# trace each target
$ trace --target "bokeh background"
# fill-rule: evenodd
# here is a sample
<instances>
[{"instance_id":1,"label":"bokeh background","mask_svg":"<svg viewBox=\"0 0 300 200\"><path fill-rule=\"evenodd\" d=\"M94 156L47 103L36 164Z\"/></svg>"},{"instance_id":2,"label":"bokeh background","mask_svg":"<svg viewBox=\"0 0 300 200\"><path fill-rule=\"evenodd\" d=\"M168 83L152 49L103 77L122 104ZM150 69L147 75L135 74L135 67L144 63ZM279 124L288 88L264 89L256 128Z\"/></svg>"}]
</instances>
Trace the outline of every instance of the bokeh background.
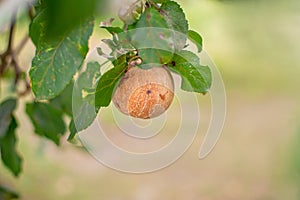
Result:
<instances>
[{"instance_id":1,"label":"bokeh background","mask_svg":"<svg viewBox=\"0 0 300 200\"><path fill-rule=\"evenodd\" d=\"M300 94L300 0L294 0L194 0L177 0L182 6L190 23L190 27L203 35L205 49L219 68L224 80L227 94L227 116L225 126L221 137L213 152L203 160L198 160L198 154L209 120L209 97L199 95L202 118L198 135L190 149L175 163L169 167L154 173L137 175L120 173L103 166L81 148L65 142L58 148L52 143L36 137L28 119L24 114L24 108L21 103L18 109L19 129L18 127L19 149L24 159L23 174L17 179L13 178L7 169L0 165L0 183L19 192L23 200L41 199L46 200L60 199L67 200L97 199L114 200L158 200L165 199L180 200L184 199L199 200L280 200L284 199L295 200L300 199ZM115 15L120 1L110 1L110 10L97 18L93 36L90 42L91 48L96 47L100 39L109 36L96 25L107 16ZM19 57L22 66L29 68L35 47L29 42ZM20 41L23 35L27 33L28 19L20 18L17 33ZM9 95L9 84L1 83L1 99ZM4 47L7 36L3 31L0 35L0 47ZM107 126L113 126L107 119Z\"/></svg>"}]
</instances>

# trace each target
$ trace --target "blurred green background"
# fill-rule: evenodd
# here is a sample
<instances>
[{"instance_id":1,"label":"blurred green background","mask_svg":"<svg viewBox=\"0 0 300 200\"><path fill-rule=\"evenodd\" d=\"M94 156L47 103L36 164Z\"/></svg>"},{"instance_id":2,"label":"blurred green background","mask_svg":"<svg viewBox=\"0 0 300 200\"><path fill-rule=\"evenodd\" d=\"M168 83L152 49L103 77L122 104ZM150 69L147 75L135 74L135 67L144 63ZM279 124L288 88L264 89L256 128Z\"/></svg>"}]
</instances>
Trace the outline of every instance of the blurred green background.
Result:
<instances>
[{"instance_id":1,"label":"blurred green background","mask_svg":"<svg viewBox=\"0 0 300 200\"><path fill-rule=\"evenodd\" d=\"M114 171L101 165L87 153L65 141L60 148L35 136L27 118L23 113L24 109L20 103L18 117L21 126L18 130L19 148L25 161L22 174L18 179L14 179L6 168L0 165L0 183L19 192L24 200L42 199L47 200L57 199L70 200L95 199L116 200L156 200L165 199L180 200L184 199L197 200L280 200L284 199L295 200L300 199L300 125L299 121L300 113L300 39L300 0L219 0L179 0L190 23L190 27L202 34L204 41L204 48L215 62L223 76L228 99L226 123L221 137L213 152L203 160L198 160L198 152L206 131L200 131L191 148L176 163L169 167L154 173L138 175L126 174ZM198 96L203 108L201 130L208 126L209 114L209 97ZM19 57L22 66L29 68L34 51L33 46L30 42ZM95 48L102 37L107 35L96 26L105 17L97 19L90 47ZM26 22L20 22L18 29L19 40L27 31ZM111 13L105 13L108 16L117 14L113 3L117 5L118 1L111 1ZM5 34L1 32L1 39L5 39Z\"/></svg>"}]
</instances>

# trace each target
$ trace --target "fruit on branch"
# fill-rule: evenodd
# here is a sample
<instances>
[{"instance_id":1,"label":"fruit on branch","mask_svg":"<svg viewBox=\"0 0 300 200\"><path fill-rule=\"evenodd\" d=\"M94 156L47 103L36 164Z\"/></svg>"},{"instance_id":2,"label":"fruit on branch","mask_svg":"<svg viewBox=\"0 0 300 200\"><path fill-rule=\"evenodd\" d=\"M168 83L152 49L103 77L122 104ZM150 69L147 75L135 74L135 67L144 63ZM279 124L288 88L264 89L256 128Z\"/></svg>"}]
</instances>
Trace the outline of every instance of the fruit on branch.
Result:
<instances>
[{"instance_id":1,"label":"fruit on branch","mask_svg":"<svg viewBox=\"0 0 300 200\"><path fill-rule=\"evenodd\" d=\"M131 67L124 75L115 91L113 98L113 102L116 107L123 113L130 116L143 119L147 119L156 117L160 115L166 111L172 102L174 95L174 84L173 79L169 71L163 67L153 67L149 69L143 69L136 67Z\"/></svg>"}]
</instances>

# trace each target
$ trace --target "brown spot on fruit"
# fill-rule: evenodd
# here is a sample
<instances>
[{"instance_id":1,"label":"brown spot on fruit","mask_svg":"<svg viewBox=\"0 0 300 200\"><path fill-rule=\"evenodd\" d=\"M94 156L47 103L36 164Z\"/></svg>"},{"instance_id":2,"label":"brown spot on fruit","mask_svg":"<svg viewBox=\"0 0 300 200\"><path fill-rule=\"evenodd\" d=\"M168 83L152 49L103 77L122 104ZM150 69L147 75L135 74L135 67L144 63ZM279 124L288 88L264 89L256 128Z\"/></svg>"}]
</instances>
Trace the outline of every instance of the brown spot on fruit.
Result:
<instances>
[{"instance_id":1,"label":"brown spot on fruit","mask_svg":"<svg viewBox=\"0 0 300 200\"><path fill-rule=\"evenodd\" d=\"M165 100L165 95L159 94L160 98L163 100Z\"/></svg>"},{"instance_id":2,"label":"brown spot on fruit","mask_svg":"<svg viewBox=\"0 0 300 200\"><path fill-rule=\"evenodd\" d=\"M113 101L116 106L122 113L138 118L147 119L155 117L160 115L166 111L172 102L174 95L174 90L173 79L169 71L162 67L154 67L150 69L145 70L137 67L131 67L125 75L126 78L123 78L116 89L113 97Z\"/></svg>"},{"instance_id":3,"label":"brown spot on fruit","mask_svg":"<svg viewBox=\"0 0 300 200\"><path fill-rule=\"evenodd\" d=\"M160 92L166 92L170 90L162 85L150 83L143 86L139 87L130 95L129 99L128 110L130 115L134 117L141 118L149 118L157 116L161 114L168 108L171 103L173 99L173 94L170 92L168 97L167 97L163 99L161 97ZM148 93L144 91L152 91L152 92L148 94Z\"/></svg>"}]
</instances>

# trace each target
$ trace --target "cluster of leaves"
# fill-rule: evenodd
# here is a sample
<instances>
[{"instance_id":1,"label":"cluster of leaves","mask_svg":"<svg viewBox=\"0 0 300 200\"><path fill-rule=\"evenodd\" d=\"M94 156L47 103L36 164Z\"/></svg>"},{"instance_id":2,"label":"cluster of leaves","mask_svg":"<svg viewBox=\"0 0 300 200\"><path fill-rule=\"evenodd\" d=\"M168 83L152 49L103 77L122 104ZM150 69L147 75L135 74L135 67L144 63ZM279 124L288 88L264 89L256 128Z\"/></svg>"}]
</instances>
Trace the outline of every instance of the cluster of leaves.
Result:
<instances>
[{"instance_id":1,"label":"cluster of leaves","mask_svg":"<svg viewBox=\"0 0 300 200\"><path fill-rule=\"evenodd\" d=\"M74 127L72 109L72 93L74 84L73 77L80 70L89 49L88 42L93 30L94 24L93 14L96 0L89 0L85 2L78 0L66 0L62 1L44 0L40 0L34 5L29 5L28 11L30 16L29 36L28 35L14 51L12 45L16 18L12 20L9 34L8 49L1 55L0 70L0 78L15 78L14 87L15 97L11 97L2 101L0 105L0 152L3 163L17 178L22 170L22 157L17 150L17 142L16 131L18 124L15 112L18 106L19 98L27 94L32 91L36 98L31 102L27 102L25 111L33 125L35 133L39 136L50 140L59 146L61 138L68 130L66 122L70 120L70 142L77 131ZM35 56L32 60L32 65L29 72L30 80L30 85L26 81L26 87L31 90L27 90L23 93L17 93L17 83L20 78L26 80L26 73L22 71L17 62L17 55L26 42L28 37L30 37L36 48ZM80 74L78 81L77 87L92 87L94 78L100 75L100 67L98 63L89 63L85 71ZM72 14L61 9L69 6L74 5ZM0 190L0 200L3 194L7 190ZM59 15L63 19L57 19L54 15ZM14 76L12 71L17 67L18 67ZM8 195L15 199L16 195ZM76 104L80 103L80 97ZM5 194L13 194L6 192Z\"/></svg>"},{"instance_id":2,"label":"cluster of leaves","mask_svg":"<svg viewBox=\"0 0 300 200\"><path fill-rule=\"evenodd\" d=\"M198 48L198 53L202 52L202 38L198 33L188 28L188 22L182 9L178 3L170 0L148 0L139 7L140 0L127 9L127 12L122 12L120 17L124 22L124 28L112 26L113 19L109 19L101 23L101 28L105 29L112 34L112 39L107 39L101 40L111 49L111 53L108 55L103 52L102 49L98 48L98 53L103 56L113 61L119 61L123 59L122 55L126 55L124 62L118 62L114 63L114 68L108 71L101 77L95 92L95 105L97 110L108 105L112 97L113 90L116 86L130 64L130 60L139 59L143 61L136 66L143 68L147 68L157 64L163 67L168 67L168 69L182 76L182 81L181 88L186 91L202 93L207 93L211 85L211 73L208 66L201 66L199 57L192 52L185 50L188 37Z\"/></svg>"},{"instance_id":3,"label":"cluster of leaves","mask_svg":"<svg viewBox=\"0 0 300 200\"><path fill-rule=\"evenodd\" d=\"M118 14L124 23L124 27L111 26L112 19L102 23L100 27L105 29L112 34L112 39L106 39L102 41L112 49L109 55L105 54L100 47L97 52L111 61L113 67L101 76L100 71L101 64L94 62L89 62L83 71L82 66L88 51L88 42L94 28L94 18L85 11L82 17L76 16L76 24L69 25L66 30L61 31L61 26L58 31L52 25L56 18L51 18L53 9L49 4L52 0L41 0L36 3L34 10L35 12L30 25L29 32L30 37L35 46L36 50L29 73L32 91L35 97L34 101L26 104L26 112L30 119L37 135L48 139L59 145L62 136L69 131L68 141L72 141L78 132L87 128L94 121L100 108L108 106L111 101L114 89L130 65L146 68L156 63L182 76L181 88L186 91L202 93L206 93L211 85L211 76L210 69L206 66L201 66L199 57L195 54L186 50L188 37L197 47L199 53L202 49L202 37L194 31L190 30L182 8L176 2L168 0L140 0ZM0 104L0 134L1 156L4 164L12 171L14 175L18 176L21 170L21 157L15 149L17 139L15 133L18 124L14 114L17 103L17 98L10 98ZM68 19L62 21L68 24ZM55 38L51 33L56 32ZM76 74L77 79L73 80ZM79 3L83 1L75 0ZM53 2L61 2L57 0Z\"/></svg>"}]
</instances>

